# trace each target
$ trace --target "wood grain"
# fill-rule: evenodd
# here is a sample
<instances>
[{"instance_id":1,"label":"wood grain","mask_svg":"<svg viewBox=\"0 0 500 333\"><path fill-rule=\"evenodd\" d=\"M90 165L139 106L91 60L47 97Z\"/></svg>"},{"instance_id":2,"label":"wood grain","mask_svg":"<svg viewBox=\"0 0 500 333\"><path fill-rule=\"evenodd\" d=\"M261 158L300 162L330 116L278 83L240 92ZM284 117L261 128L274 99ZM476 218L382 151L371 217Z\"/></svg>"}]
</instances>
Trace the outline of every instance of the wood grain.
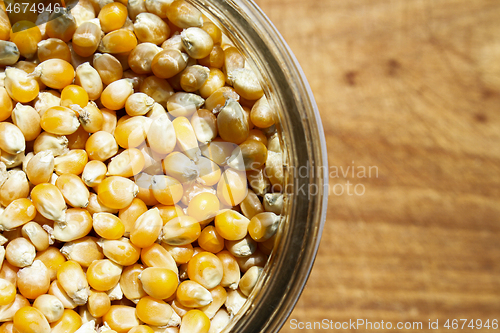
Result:
<instances>
[{"instance_id":1,"label":"wood grain","mask_svg":"<svg viewBox=\"0 0 500 333\"><path fill-rule=\"evenodd\" d=\"M450 331L442 327L446 319L500 319L500 2L496 0L336 0L256 0L258 4L278 28L299 60L314 92L323 121L328 147L330 165L338 168L375 166L379 177L363 178L351 173L330 178L330 187L338 193L331 194L323 239L313 272L300 300L281 332L320 332L313 329L293 330L292 319L302 322L328 320L341 322L359 319L390 322L420 321L427 332L428 319L439 320L441 332ZM365 191L364 195L339 194L341 188L347 189L347 182L352 185L363 184ZM362 326L357 332L372 331Z\"/></svg>"}]
</instances>

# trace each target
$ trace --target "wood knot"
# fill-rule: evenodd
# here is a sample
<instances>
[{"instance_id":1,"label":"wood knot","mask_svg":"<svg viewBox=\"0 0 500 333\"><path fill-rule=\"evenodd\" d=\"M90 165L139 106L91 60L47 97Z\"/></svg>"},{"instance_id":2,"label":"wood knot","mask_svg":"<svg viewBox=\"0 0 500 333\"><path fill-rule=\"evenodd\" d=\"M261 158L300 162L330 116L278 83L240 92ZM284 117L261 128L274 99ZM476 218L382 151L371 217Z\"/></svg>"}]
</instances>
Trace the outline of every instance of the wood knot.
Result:
<instances>
[{"instance_id":1,"label":"wood knot","mask_svg":"<svg viewBox=\"0 0 500 333\"><path fill-rule=\"evenodd\" d=\"M355 86L357 82L356 83L356 79L358 74L356 71L349 71L345 73L344 78L347 84L351 86Z\"/></svg>"},{"instance_id":2,"label":"wood knot","mask_svg":"<svg viewBox=\"0 0 500 333\"><path fill-rule=\"evenodd\" d=\"M397 75L401 68L401 64L398 60L394 59L389 59L387 62L387 75L392 77Z\"/></svg>"}]
</instances>

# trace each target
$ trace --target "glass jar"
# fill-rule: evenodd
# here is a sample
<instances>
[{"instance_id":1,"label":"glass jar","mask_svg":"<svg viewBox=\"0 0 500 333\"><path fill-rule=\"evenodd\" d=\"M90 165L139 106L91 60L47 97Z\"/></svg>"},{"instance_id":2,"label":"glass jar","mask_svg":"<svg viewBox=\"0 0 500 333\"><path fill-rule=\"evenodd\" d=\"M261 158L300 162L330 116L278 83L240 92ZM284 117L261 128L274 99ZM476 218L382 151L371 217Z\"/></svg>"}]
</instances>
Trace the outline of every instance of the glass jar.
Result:
<instances>
[{"instance_id":1,"label":"glass jar","mask_svg":"<svg viewBox=\"0 0 500 333\"><path fill-rule=\"evenodd\" d=\"M301 294L311 270L317 252L326 215L328 187L328 174L326 145L320 117L311 90L297 61L284 40L270 21L252 0L187 0L219 26L245 57L259 78L270 103L279 113L279 131L284 149L285 192L284 214L285 218L279 231L277 242L258 284L241 310L224 332L277 332L285 322Z\"/></svg>"}]
</instances>

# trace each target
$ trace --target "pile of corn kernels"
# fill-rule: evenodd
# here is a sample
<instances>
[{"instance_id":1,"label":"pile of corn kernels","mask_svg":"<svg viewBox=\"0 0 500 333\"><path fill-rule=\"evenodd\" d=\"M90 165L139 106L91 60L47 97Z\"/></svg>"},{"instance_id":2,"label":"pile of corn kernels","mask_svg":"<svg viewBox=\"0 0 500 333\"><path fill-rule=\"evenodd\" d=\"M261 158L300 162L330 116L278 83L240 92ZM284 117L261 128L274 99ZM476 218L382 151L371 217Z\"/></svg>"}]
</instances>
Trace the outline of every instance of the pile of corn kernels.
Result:
<instances>
[{"instance_id":1,"label":"pile of corn kernels","mask_svg":"<svg viewBox=\"0 0 500 333\"><path fill-rule=\"evenodd\" d=\"M9 11L14 1L0 3L0 192L0 311L1 333L71 333L75 332L184 333L221 332L240 309L253 289L273 248L283 204L283 155L275 125L276 117L265 96L257 78L240 53L218 27L189 4L181 0L82 0L56 17L48 11L20 15Z\"/></svg>"}]
</instances>

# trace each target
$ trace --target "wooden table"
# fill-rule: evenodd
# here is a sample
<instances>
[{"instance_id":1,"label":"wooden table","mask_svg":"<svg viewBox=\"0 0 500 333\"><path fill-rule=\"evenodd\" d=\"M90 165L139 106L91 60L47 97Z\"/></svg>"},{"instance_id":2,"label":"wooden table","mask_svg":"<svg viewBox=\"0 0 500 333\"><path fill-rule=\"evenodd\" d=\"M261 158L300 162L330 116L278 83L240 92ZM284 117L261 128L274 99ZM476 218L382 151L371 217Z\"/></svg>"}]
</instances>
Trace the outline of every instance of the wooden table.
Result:
<instances>
[{"instance_id":1,"label":"wooden table","mask_svg":"<svg viewBox=\"0 0 500 333\"><path fill-rule=\"evenodd\" d=\"M314 92L322 118L328 145L330 166L338 169L339 177L332 177L327 220L318 257L306 289L282 332L321 332L319 329L294 329L296 324L326 319L338 322L361 319L374 323L423 322L423 329L410 329L403 332L428 331L428 322L439 320L439 331L475 332L459 321L459 330L442 328L447 319L490 319L500 319L500 0L258 0L257 2L281 32L300 62ZM372 166L371 177L350 173ZM361 326L356 332L382 331ZM362 195L352 194L356 184L359 194L365 189ZM347 195L348 181L352 195Z\"/></svg>"}]
</instances>

